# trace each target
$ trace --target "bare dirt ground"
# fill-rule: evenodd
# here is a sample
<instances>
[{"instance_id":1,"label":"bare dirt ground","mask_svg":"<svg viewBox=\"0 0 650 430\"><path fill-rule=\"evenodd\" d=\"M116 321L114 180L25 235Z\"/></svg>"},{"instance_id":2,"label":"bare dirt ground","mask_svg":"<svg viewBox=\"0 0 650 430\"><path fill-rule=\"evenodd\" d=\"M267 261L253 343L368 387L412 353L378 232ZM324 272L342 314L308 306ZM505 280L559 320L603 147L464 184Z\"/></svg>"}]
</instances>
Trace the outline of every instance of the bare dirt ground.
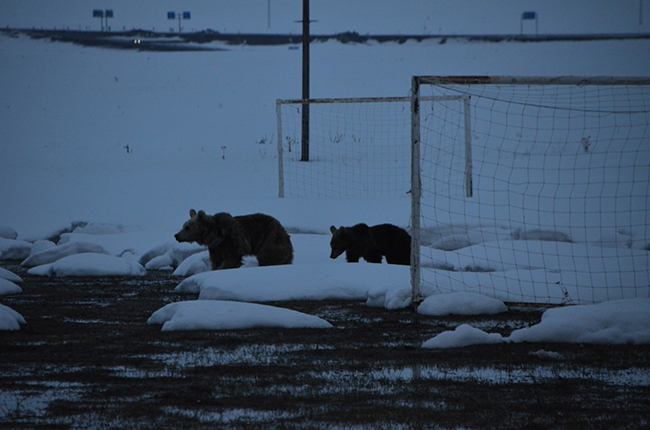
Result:
<instances>
[{"instance_id":1,"label":"bare dirt ground","mask_svg":"<svg viewBox=\"0 0 650 430\"><path fill-rule=\"evenodd\" d=\"M18 331L0 331L0 429L58 429L81 428L103 429L220 428L247 429L321 429L466 428L533 429L542 428L581 429L647 428L650 424L650 346L624 346L544 344L498 344L443 350L421 350L421 342L465 322L487 331L508 334L513 330L539 322L543 308L514 308L502 315L470 317L417 317L411 309L388 311L353 302L289 302L273 304L313 314L332 322L334 329L268 329L217 331L160 332L161 326L145 324L150 315L169 302L196 299L172 291L180 280L164 273L137 278L43 278L30 276L13 261L2 265L23 277L23 293L0 297L0 302L22 314L28 322Z\"/></svg>"}]
</instances>

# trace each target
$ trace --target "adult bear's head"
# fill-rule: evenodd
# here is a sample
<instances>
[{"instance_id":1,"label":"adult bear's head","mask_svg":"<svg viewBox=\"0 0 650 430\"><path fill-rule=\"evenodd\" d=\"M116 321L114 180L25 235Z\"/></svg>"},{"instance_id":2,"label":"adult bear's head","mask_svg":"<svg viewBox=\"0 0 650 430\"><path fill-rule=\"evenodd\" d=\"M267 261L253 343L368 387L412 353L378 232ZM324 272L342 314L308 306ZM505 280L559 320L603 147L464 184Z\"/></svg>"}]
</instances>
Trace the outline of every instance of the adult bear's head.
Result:
<instances>
[{"instance_id":1,"label":"adult bear's head","mask_svg":"<svg viewBox=\"0 0 650 430\"><path fill-rule=\"evenodd\" d=\"M178 233L174 235L175 239L179 242L195 242L200 245L205 245L206 234L209 230L210 217L202 210L197 213L194 209L190 209L190 219L186 222L184 224L182 228Z\"/></svg>"}]
</instances>

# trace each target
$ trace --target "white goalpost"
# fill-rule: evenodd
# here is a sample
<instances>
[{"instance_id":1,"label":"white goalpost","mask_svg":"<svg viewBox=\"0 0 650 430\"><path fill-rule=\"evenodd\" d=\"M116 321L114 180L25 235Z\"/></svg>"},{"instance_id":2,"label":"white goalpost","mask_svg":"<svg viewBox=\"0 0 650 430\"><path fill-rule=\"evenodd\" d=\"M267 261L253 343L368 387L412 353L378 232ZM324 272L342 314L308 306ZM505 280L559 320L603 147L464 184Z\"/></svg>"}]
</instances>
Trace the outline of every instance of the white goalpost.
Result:
<instances>
[{"instance_id":1,"label":"white goalpost","mask_svg":"<svg viewBox=\"0 0 650 430\"><path fill-rule=\"evenodd\" d=\"M650 296L650 200L650 78L582 77L450 77L417 76L412 78L411 115L411 224L412 246L411 283L414 302L431 294L449 292L476 292L510 302L539 303L590 303L621 298Z\"/></svg>"},{"instance_id":2,"label":"white goalpost","mask_svg":"<svg viewBox=\"0 0 650 430\"><path fill-rule=\"evenodd\" d=\"M277 100L279 197L386 198L411 196L411 288L414 304L423 296L448 292L476 292L508 302L531 303L591 303L619 298L650 297L650 78L582 77L443 77L417 76L413 78L411 97L292 100ZM302 107L309 105L309 161L301 157Z\"/></svg>"}]
</instances>

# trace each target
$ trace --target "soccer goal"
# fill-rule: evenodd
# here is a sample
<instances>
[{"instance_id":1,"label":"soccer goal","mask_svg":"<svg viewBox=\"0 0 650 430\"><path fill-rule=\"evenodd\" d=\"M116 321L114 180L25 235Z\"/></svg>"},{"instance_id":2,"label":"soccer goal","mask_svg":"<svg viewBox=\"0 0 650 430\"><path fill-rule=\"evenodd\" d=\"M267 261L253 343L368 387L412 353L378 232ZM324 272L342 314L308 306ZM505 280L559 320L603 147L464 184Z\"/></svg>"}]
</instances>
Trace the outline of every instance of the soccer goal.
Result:
<instances>
[{"instance_id":1,"label":"soccer goal","mask_svg":"<svg viewBox=\"0 0 650 430\"><path fill-rule=\"evenodd\" d=\"M279 197L330 197L353 198L378 197L407 197L410 187L410 171L411 155L410 151L411 127L410 97L383 97L379 98L351 98L292 100L276 100L278 136L278 161ZM307 158L302 151L302 112L304 105L309 107L309 149ZM457 101L464 96L453 96Z\"/></svg>"},{"instance_id":2,"label":"soccer goal","mask_svg":"<svg viewBox=\"0 0 650 430\"><path fill-rule=\"evenodd\" d=\"M414 301L431 294L450 292L476 292L508 302L539 303L591 303L621 298L650 297L650 78L514 77L443 77L417 76L412 78L411 121L412 260L411 279Z\"/></svg>"}]
</instances>

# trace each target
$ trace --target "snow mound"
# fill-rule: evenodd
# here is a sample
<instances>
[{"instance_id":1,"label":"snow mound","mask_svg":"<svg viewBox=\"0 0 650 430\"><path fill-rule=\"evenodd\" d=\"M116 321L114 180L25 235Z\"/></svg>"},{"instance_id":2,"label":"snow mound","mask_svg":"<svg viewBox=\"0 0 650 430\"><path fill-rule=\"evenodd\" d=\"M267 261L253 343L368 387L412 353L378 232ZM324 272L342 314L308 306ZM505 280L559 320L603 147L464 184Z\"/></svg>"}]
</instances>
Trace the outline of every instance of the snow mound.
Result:
<instances>
[{"instance_id":1,"label":"snow mound","mask_svg":"<svg viewBox=\"0 0 650 430\"><path fill-rule=\"evenodd\" d=\"M19 330L20 328L19 324L24 324L26 323L23 317L19 313L8 307L0 304L0 330Z\"/></svg>"},{"instance_id":2,"label":"snow mound","mask_svg":"<svg viewBox=\"0 0 650 430\"><path fill-rule=\"evenodd\" d=\"M1 277L0 278L0 295L14 294L22 292L22 289L17 285L13 282L5 278Z\"/></svg>"},{"instance_id":3,"label":"snow mound","mask_svg":"<svg viewBox=\"0 0 650 430\"><path fill-rule=\"evenodd\" d=\"M71 233L63 233L58 243L59 246L70 243L87 243L101 246L108 255L121 256L127 253L132 253L137 258L142 259L147 252L153 257L165 252L169 247L160 247L161 239L167 237L169 232L157 226L150 227L147 229L129 228L125 228L120 225L102 224L90 224L83 228L77 228ZM145 262L149 260L147 257Z\"/></svg>"},{"instance_id":4,"label":"snow mound","mask_svg":"<svg viewBox=\"0 0 650 430\"><path fill-rule=\"evenodd\" d=\"M6 279L15 283L19 283L23 282L22 278L19 276L8 270L1 267L0 268L0 278L2 278Z\"/></svg>"},{"instance_id":5,"label":"snow mound","mask_svg":"<svg viewBox=\"0 0 650 430\"><path fill-rule=\"evenodd\" d=\"M483 295L473 293L459 292L458 293L438 294L430 296L423 301L418 307L417 312L422 315L439 316L454 314L455 315L468 315L497 314L503 312L507 312L507 308L503 302Z\"/></svg>"},{"instance_id":6,"label":"snow mound","mask_svg":"<svg viewBox=\"0 0 650 430\"><path fill-rule=\"evenodd\" d=\"M617 300L591 305L570 306L550 309L544 312L540 324L513 331L509 337L503 337L499 334L490 334L464 324L451 331L444 332L423 343L422 348L451 348L472 345L505 342L548 342L610 344L650 344L650 299L646 298Z\"/></svg>"},{"instance_id":7,"label":"snow mound","mask_svg":"<svg viewBox=\"0 0 650 430\"><path fill-rule=\"evenodd\" d=\"M140 229L133 227L124 226L120 224L104 223L88 223L88 224L75 227L72 233L75 234L100 235L111 235L135 232L139 231Z\"/></svg>"},{"instance_id":8,"label":"snow mound","mask_svg":"<svg viewBox=\"0 0 650 430\"><path fill-rule=\"evenodd\" d=\"M30 267L39 266L55 262L65 257L73 255L85 253L100 254L108 254L105 248L98 244L86 242L69 242L62 245L52 247L50 246L45 246L43 250L35 253L26 258L21 264L22 267Z\"/></svg>"},{"instance_id":9,"label":"snow mound","mask_svg":"<svg viewBox=\"0 0 650 430\"><path fill-rule=\"evenodd\" d=\"M199 293L200 299L254 302L306 300L367 300L371 289L384 294L394 290L408 288L409 284L409 267L383 264L341 264L326 262L328 263L258 267L253 270L233 269L200 273L184 280L175 288L178 293L194 294Z\"/></svg>"},{"instance_id":10,"label":"snow mound","mask_svg":"<svg viewBox=\"0 0 650 430\"><path fill-rule=\"evenodd\" d=\"M31 243L25 241L0 237L0 260L21 260L25 258L29 255L31 248Z\"/></svg>"},{"instance_id":11,"label":"snow mound","mask_svg":"<svg viewBox=\"0 0 650 430\"><path fill-rule=\"evenodd\" d=\"M0 238L11 239L9 240L14 240L16 239L18 235L16 231L12 228L4 225L0 225Z\"/></svg>"},{"instance_id":12,"label":"snow mound","mask_svg":"<svg viewBox=\"0 0 650 430\"><path fill-rule=\"evenodd\" d=\"M34 267L28 270L29 275L46 276L59 276L63 277L70 276L143 276L147 271L138 263L124 258L112 256L104 254L88 253L81 253L67 256L52 263Z\"/></svg>"},{"instance_id":13,"label":"snow mound","mask_svg":"<svg viewBox=\"0 0 650 430\"><path fill-rule=\"evenodd\" d=\"M30 256L44 251L53 248L57 246L55 243L49 240L38 240L34 242L33 242L30 253Z\"/></svg>"},{"instance_id":14,"label":"snow mound","mask_svg":"<svg viewBox=\"0 0 650 430\"><path fill-rule=\"evenodd\" d=\"M206 248L203 246L187 243L179 243L171 241L156 247L144 253L138 262L148 270L160 270L172 268L176 268L186 259L197 253L203 252Z\"/></svg>"},{"instance_id":15,"label":"snow mound","mask_svg":"<svg viewBox=\"0 0 650 430\"><path fill-rule=\"evenodd\" d=\"M453 331L446 331L423 343L422 348L447 348L460 347L483 344L492 344L504 342L502 336L496 333L490 334L466 324L462 324Z\"/></svg>"},{"instance_id":16,"label":"snow mound","mask_svg":"<svg viewBox=\"0 0 650 430\"><path fill-rule=\"evenodd\" d=\"M196 300L168 304L152 314L146 323L151 324L163 324L162 331L190 330L224 330L269 327L292 328L333 328L330 323L318 317L287 309L279 308L266 305L226 301Z\"/></svg>"},{"instance_id":17,"label":"snow mound","mask_svg":"<svg viewBox=\"0 0 650 430\"><path fill-rule=\"evenodd\" d=\"M422 296L459 291L470 291L491 296L502 301L521 302L538 302L540 297L546 297L550 303L560 304L570 300L579 304L594 303L618 299L630 299L648 295L650 290L642 287L650 284L650 252L633 249L596 247L583 243L572 243L553 241L529 240L492 242L450 252L423 249L422 262L423 267L446 268L446 270L426 270L422 272ZM640 286L631 288L611 288L615 285Z\"/></svg>"},{"instance_id":18,"label":"snow mound","mask_svg":"<svg viewBox=\"0 0 650 430\"><path fill-rule=\"evenodd\" d=\"M557 231L537 229L525 230L518 228L512 234L512 238L515 240L547 241L556 242L571 242L571 240L567 234L562 232Z\"/></svg>"},{"instance_id":19,"label":"snow mound","mask_svg":"<svg viewBox=\"0 0 650 430\"><path fill-rule=\"evenodd\" d=\"M209 251L202 251L189 256L180 263L173 273L173 276L188 277L200 273L206 272L211 270L211 263L209 255Z\"/></svg>"},{"instance_id":20,"label":"snow mound","mask_svg":"<svg viewBox=\"0 0 650 430\"><path fill-rule=\"evenodd\" d=\"M391 288L388 289L384 288L373 288L368 291L368 297L365 304L370 307L378 307L391 310L394 309L400 309L408 307L412 301L412 292L410 288L401 288L397 289Z\"/></svg>"},{"instance_id":21,"label":"snow mound","mask_svg":"<svg viewBox=\"0 0 650 430\"><path fill-rule=\"evenodd\" d=\"M650 344L650 299L646 298L634 299L617 300L591 305L583 305L550 309L543 313L541 322L534 326L513 331L509 338L512 342L553 342L576 343L613 344Z\"/></svg>"}]
</instances>

